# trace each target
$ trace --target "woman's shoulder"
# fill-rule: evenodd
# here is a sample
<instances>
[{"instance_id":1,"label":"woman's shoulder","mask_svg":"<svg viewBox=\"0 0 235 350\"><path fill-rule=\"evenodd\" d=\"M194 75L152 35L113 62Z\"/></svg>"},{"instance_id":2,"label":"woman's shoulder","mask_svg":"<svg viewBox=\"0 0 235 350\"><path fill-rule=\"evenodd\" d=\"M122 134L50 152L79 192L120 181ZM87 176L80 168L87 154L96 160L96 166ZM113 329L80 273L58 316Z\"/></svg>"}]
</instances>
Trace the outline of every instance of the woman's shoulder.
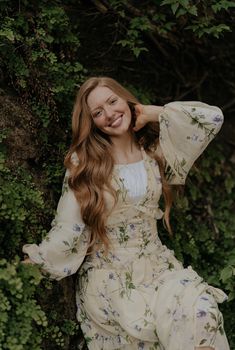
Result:
<instances>
[{"instance_id":1,"label":"woman's shoulder","mask_svg":"<svg viewBox=\"0 0 235 350\"><path fill-rule=\"evenodd\" d=\"M79 159L76 152L74 152L69 156L67 155L65 159L65 169L66 169L65 174L65 178L66 182L67 180L71 175L72 168L73 169L77 167L79 163Z\"/></svg>"},{"instance_id":2,"label":"woman's shoulder","mask_svg":"<svg viewBox=\"0 0 235 350\"><path fill-rule=\"evenodd\" d=\"M77 166L79 163L79 159L76 152L74 151L71 156L71 161L73 165Z\"/></svg>"}]
</instances>

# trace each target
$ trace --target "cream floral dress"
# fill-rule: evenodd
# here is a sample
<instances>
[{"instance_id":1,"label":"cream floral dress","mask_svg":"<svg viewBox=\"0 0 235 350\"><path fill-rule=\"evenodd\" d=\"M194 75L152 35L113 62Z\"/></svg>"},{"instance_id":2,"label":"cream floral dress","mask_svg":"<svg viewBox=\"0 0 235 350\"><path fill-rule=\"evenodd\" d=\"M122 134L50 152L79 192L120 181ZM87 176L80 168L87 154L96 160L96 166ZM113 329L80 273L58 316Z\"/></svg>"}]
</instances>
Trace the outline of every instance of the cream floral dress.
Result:
<instances>
[{"instance_id":1,"label":"cream floral dress","mask_svg":"<svg viewBox=\"0 0 235 350\"><path fill-rule=\"evenodd\" d=\"M162 187L158 164L142 150L144 165L147 175L147 188L144 195L137 201L132 199L119 172L119 167L114 167L112 183L118 194L118 201L108 218L107 229L111 246L107 256L101 247L92 255L86 256L90 235L89 229L84 225L80 213L79 205L67 183L69 172L66 173L62 194L51 230L39 246L32 244L24 246L23 250L36 263L49 273L52 278L59 280L78 271L77 306L77 315L89 349L94 350L130 349L159 350L194 350L194 346L209 346L206 335L196 335L194 306L200 295L203 302L206 294L219 303L226 300L226 295L221 290L208 285L191 267L186 268L174 257L174 252L162 244L158 236L157 221L164 215L158 205L162 192ZM172 102L167 104L159 117L160 129L160 146L157 151L163 154L167 163L166 174L170 184L184 184L188 172L195 161L220 129L223 121L223 114L219 108L199 102ZM223 320L216 303L211 318L212 322L207 324L206 333L215 332L214 346L216 350L228 350L229 348L223 328ZM111 196L106 192L107 207L111 210L113 203ZM203 317L203 312L198 314L197 317ZM74 161L79 165L79 161L75 157Z\"/></svg>"}]
</instances>

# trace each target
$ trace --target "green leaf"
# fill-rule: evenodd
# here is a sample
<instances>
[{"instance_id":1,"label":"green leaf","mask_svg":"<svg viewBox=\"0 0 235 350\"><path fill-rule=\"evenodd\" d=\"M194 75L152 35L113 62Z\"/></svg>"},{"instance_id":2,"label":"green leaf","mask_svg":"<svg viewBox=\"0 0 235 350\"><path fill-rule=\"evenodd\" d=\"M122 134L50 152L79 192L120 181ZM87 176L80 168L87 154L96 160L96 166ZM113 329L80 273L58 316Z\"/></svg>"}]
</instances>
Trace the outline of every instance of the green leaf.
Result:
<instances>
[{"instance_id":1,"label":"green leaf","mask_svg":"<svg viewBox=\"0 0 235 350\"><path fill-rule=\"evenodd\" d=\"M9 40L9 41L14 42L15 38L15 36L13 30L9 29L5 28L7 29L1 30L0 31L0 37L4 37Z\"/></svg>"},{"instance_id":2,"label":"green leaf","mask_svg":"<svg viewBox=\"0 0 235 350\"><path fill-rule=\"evenodd\" d=\"M173 14L175 14L179 6L179 3L175 3L171 5L171 7Z\"/></svg>"},{"instance_id":3,"label":"green leaf","mask_svg":"<svg viewBox=\"0 0 235 350\"><path fill-rule=\"evenodd\" d=\"M189 13L196 16L198 15L197 8L194 4L193 6L191 6L188 10Z\"/></svg>"},{"instance_id":4,"label":"green leaf","mask_svg":"<svg viewBox=\"0 0 235 350\"><path fill-rule=\"evenodd\" d=\"M220 274L220 278L224 284L229 278L231 278L233 274L233 270L234 270L232 266L228 265L230 266L225 267L221 272Z\"/></svg>"},{"instance_id":5,"label":"green leaf","mask_svg":"<svg viewBox=\"0 0 235 350\"><path fill-rule=\"evenodd\" d=\"M189 6L189 0L179 0L179 2L184 8L188 8Z\"/></svg>"},{"instance_id":6,"label":"green leaf","mask_svg":"<svg viewBox=\"0 0 235 350\"><path fill-rule=\"evenodd\" d=\"M211 6L214 12L216 13L222 10L223 9L227 10L231 7L235 7L235 3L234 1L230 1L222 0L223 1L218 1L214 4Z\"/></svg>"},{"instance_id":7,"label":"green leaf","mask_svg":"<svg viewBox=\"0 0 235 350\"><path fill-rule=\"evenodd\" d=\"M166 5L171 5L172 4L172 0L165 0L161 2L161 6Z\"/></svg>"}]
</instances>

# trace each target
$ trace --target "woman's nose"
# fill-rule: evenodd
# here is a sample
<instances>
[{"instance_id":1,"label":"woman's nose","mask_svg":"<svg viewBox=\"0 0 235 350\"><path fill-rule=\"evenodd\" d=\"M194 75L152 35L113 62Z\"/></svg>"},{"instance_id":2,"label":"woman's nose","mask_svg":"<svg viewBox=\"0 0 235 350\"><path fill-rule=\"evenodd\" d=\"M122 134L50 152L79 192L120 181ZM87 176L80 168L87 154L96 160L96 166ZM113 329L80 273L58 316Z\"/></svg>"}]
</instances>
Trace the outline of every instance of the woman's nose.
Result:
<instances>
[{"instance_id":1,"label":"woman's nose","mask_svg":"<svg viewBox=\"0 0 235 350\"><path fill-rule=\"evenodd\" d=\"M113 106L106 106L105 111L106 115L108 118L112 118L114 116L115 112L113 108L111 107Z\"/></svg>"}]
</instances>

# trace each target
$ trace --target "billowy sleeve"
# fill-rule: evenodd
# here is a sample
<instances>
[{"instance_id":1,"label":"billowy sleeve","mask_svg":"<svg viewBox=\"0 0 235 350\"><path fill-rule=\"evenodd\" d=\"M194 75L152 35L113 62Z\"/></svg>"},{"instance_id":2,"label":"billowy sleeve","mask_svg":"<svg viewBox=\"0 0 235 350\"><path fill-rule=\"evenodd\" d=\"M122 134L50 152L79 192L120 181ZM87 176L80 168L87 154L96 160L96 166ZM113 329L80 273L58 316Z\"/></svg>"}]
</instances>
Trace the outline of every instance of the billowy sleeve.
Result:
<instances>
[{"instance_id":1,"label":"billowy sleeve","mask_svg":"<svg viewBox=\"0 0 235 350\"><path fill-rule=\"evenodd\" d=\"M166 163L166 178L170 184L184 184L188 173L194 162L201 154L220 129L223 122L223 114L220 108L200 102L177 102L179 101L169 103L164 106L163 111L159 116L159 124L160 128L158 153L164 156Z\"/></svg>"},{"instance_id":2,"label":"billowy sleeve","mask_svg":"<svg viewBox=\"0 0 235 350\"><path fill-rule=\"evenodd\" d=\"M55 218L52 222L52 227L51 229L45 238L39 245L33 244L27 244L23 246L23 252L27 254L34 263L41 265L42 271L48 273L50 278L59 280L76 272L85 258L89 243L90 238L90 234L81 217L80 207L75 197L74 193L70 188L68 184L69 171L67 169L65 176L62 189L62 193L59 201Z\"/></svg>"}]
</instances>

